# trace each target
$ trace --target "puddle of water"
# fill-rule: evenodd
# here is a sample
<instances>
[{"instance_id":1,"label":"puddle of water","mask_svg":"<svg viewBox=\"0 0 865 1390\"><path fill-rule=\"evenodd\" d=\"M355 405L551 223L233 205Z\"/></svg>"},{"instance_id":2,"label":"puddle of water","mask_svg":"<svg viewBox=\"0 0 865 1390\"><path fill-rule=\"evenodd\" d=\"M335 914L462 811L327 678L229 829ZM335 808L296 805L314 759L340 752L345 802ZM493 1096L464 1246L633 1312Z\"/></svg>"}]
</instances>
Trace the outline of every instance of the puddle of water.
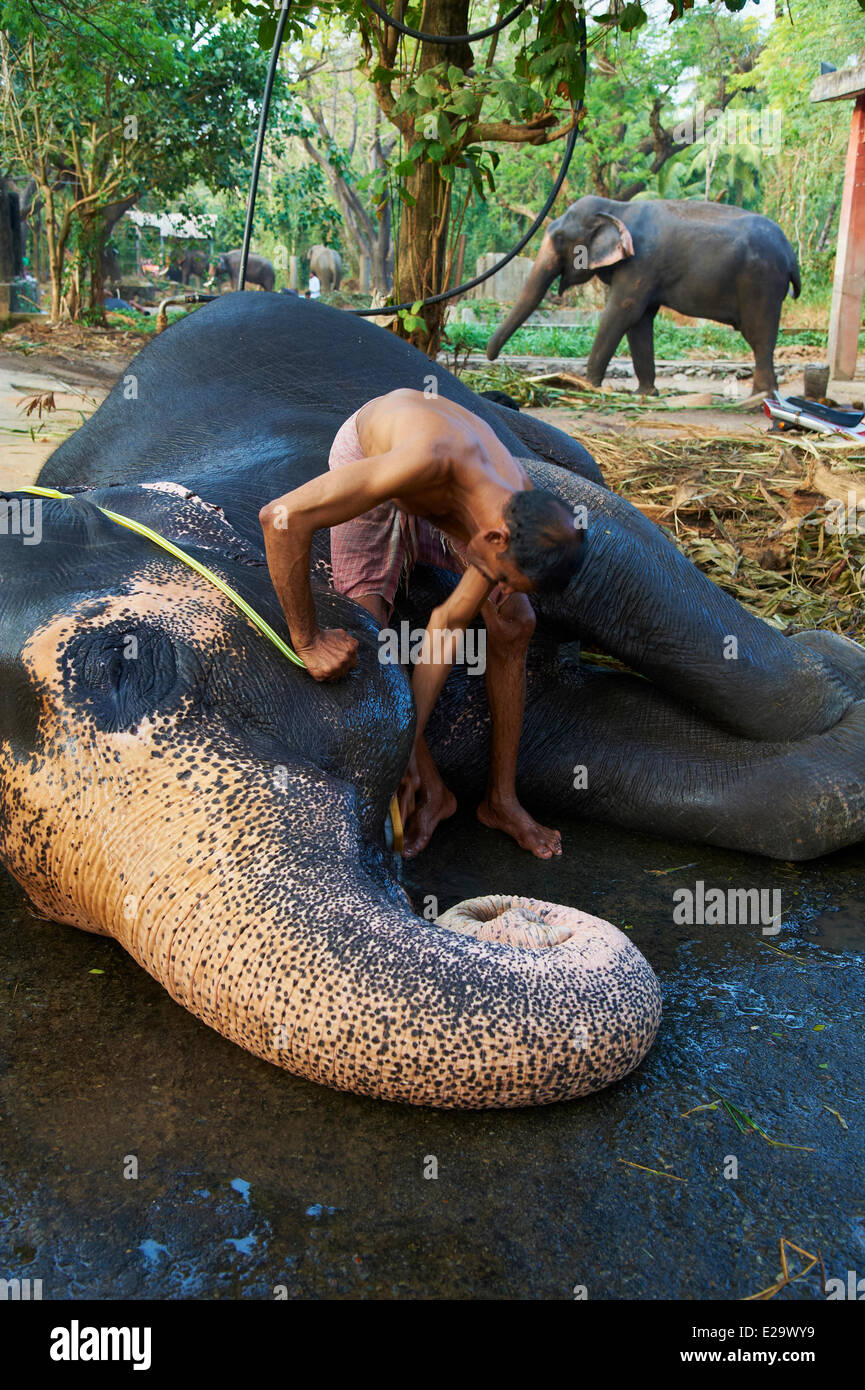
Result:
<instances>
[{"instance_id":1,"label":"puddle of water","mask_svg":"<svg viewBox=\"0 0 865 1390\"><path fill-rule=\"evenodd\" d=\"M659 1041L637 1073L596 1096L570 1104L514 1112L434 1112L328 1091L261 1063L186 1014L113 942L34 919L10 882L0 875L0 1056L0 1097L9 1116L0 1157L0 1276L43 1278L46 1297L185 1298L294 1298L566 1298L578 1282L595 1298L740 1298L765 1287L777 1262L777 1233L791 1228L805 1248L823 1250L829 1278L860 1265L864 1113L860 958L865 902L865 853L861 847L812 864L789 866L689 845L674 845L588 823L561 822L564 858L545 865L478 825L469 804L440 830L427 853L405 866L405 883L417 908L435 894L439 912L463 897L506 891L575 905L622 924L656 970L665 998ZM673 922L672 886L699 876L709 883L781 888L792 912L779 937L763 940L759 927L681 927ZM753 1132L743 1136L723 1108L707 1109L720 1090L777 1138L809 1149L777 1149ZM136 1152L144 1135L148 1152L137 1182L126 1181L112 1155ZM92 968L104 970L112 985L95 1000L80 984ZM737 1154L746 1180L736 1187L721 1177L725 1155ZM818 1284L805 1278L787 1292L787 1300L815 1298ZM664 1183L644 1168L674 1172L687 1182ZM428 1178L428 1156L437 1157L437 1180Z\"/></svg>"}]
</instances>

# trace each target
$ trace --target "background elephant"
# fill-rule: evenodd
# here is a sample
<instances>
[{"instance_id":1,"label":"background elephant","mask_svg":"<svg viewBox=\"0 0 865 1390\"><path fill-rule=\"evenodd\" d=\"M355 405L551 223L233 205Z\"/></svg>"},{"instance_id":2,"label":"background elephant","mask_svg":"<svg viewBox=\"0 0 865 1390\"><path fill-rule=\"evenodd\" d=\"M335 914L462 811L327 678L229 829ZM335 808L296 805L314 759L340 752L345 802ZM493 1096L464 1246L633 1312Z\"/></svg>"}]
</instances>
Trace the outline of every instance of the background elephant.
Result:
<instances>
[{"instance_id":1,"label":"background elephant","mask_svg":"<svg viewBox=\"0 0 865 1390\"><path fill-rule=\"evenodd\" d=\"M187 286L193 276L201 281L207 278L210 268L210 257L204 252L188 248L177 263L180 271L180 282Z\"/></svg>"},{"instance_id":2,"label":"background elephant","mask_svg":"<svg viewBox=\"0 0 865 1390\"><path fill-rule=\"evenodd\" d=\"M773 359L782 305L790 287L795 298L800 292L800 274L795 254L782 230L768 217L713 202L649 200L620 202L589 195L575 202L547 230L528 282L509 316L490 339L486 355L493 361L511 335L539 305L554 279L560 278L559 292L598 276L610 289L588 360L587 378L598 387L623 336L627 335L640 393L655 393L653 323L662 305L684 314L732 325L744 336L755 356L754 392L769 393L777 387Z\"/></svg>"},{"instance_id":3,"label":"background elephant","mask_svg":"<svg viewBox=\"0 0 865 1390\"><path fill-rule=\"evenodd\" d=\"M257 285L268 291L273 291L275 280L274 267L268 259L250 253L247 264L245 283ZM214 260L214 274L217 279L229 276L232 290L237 290L237 278L241 256L241 250L237 249L224 253L220 253Z\"/></svg>"},{"instance_id":4,"label":"background elephant","mask_svg":"<svg viewBox=\"0 0 865 1390\"><path fill-rule=\"evenodd\" d=\"M101 255L103 283L106 293L112 293L116 295L122 279L119 258L116 247L110 242L103 247Z\"/></svg>"},{"instance_id":5,"label":"background elephant","mask_svg":"<svg viewBox=\"0 0 865 1390\"><path fill-rule=\"evenodd\" d=\"M322 291L326 292L340 288L343 267L341 255L335 250L319 244L310 247L308 254L310 271L319 277Z\"/></svg>"}]
</instances>

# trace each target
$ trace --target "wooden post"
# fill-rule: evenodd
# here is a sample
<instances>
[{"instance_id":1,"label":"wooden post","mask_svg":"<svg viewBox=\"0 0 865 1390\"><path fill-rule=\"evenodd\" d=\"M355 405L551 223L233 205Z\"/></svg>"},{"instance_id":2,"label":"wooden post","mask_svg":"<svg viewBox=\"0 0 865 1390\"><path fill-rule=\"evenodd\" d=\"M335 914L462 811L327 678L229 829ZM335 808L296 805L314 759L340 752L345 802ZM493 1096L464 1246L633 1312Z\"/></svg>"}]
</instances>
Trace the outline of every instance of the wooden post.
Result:
<instances>
[{"instance_id":1,"label":"wooden post","mask_svg":"<svg viewBox=\"0 0 865 1390\"><path fill-rule=\"evenodd\" d=\"M831 379L853 380L856 369L859 332L865 286L865 63L822 75L814 85L810 98L814 102L854 98L855 103L847 152L829 326L828 353Z\"/></svg>"},{"instance_id":2,"label":"wooden post","mask_svg":"<svg viewBox=\"0 0 865 1390\"><path fill-rule=\"evenodd\" d=\"M851 381L855 376L865 280L865 95L859 95L855 104L848 147L835 268L828 345L828 355L831 377Z\"/></svg>"},{"instance_id":3,"label":"wooden post","mask_svg":"<svg viewBox=\"0 0 865 1390\"><path fill-rule=\"evenodd\" d=\"M289 255L289 282L288 287L295 291L299 291L298 262L298 257L295 255Z\"/></svg>"}]
</instances>

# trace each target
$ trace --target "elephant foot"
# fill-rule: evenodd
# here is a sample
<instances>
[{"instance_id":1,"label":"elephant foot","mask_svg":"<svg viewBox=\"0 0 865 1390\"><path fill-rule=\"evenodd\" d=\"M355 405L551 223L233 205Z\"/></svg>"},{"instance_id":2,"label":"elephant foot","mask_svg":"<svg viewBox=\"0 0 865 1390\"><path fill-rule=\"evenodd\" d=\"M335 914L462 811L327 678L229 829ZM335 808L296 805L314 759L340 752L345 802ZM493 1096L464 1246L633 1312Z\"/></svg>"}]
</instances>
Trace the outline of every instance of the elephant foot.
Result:
<instances>
[{"instance_id":1,"label":"elephant foot","mask_svg":"<svg viewBox=\"0 0 865 1390\"><path fill-rule=\"evenodd\" d=\"M659 394L658 388L653 383L649 384L638 383L636 394L639 396L658 396Z\"/></svg>"},{"instance_id":2,"label":"elephant foot","mask_svg":"<svg viewBox=\"0 0 865 1390\"><path fill-rule=\"evenodd\" d=\"M561 835L558 831L542 826L515 799L506 802L496 801L488 797L478 806L477 815L482 824L492 829L497 829L512 837L520 847L543 859L549 859L562 853Z\"/></svg>"},{"instance_id":3,"label":"elephant foot","mask_svg":"<svg viewBox=\"0 0 865 1390\"><path fill-rule=\"evenodd\" d=\"M736 402L737 408L742 411L747 411L755 413L762 411L763 404L767 396L774 393L768 390L764 391L756 390L748 397Z\"/></svg>"}]
</instances>

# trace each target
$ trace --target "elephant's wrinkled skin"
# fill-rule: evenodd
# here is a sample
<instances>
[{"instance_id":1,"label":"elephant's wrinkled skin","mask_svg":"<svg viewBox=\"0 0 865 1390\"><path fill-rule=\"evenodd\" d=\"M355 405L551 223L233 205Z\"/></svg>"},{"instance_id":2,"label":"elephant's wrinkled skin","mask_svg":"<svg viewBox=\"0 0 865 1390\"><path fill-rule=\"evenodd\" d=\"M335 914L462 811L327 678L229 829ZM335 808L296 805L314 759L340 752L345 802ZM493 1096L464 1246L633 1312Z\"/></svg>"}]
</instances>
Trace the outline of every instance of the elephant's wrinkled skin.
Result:
<instances>
[{"instance_id":1,"label":"elephant's wrinkled skin","mask_svg":"<svg viewBox=\"0 0 865 1390\"><path fill-rule=\"evenodd\" d=\"M321 687L285 661L209 583L103 516L93 502L141 519L212 566L285 634L265 566L257 514L262 502L322 470L337 425L366 399L396 385L422 386L430 360L383 330L305 300L241 293L208 305L154 341L131 365L138 397L119 385L93 418L48 460L41 483L94 491L44 505L41 546L0 535L0 845L3 861L47 916L117 938L178 1000L213 1027L265 1058L329 1085L423 1104L476 1106L536 1104L595 1091L639 1064L659 1024L657 981L629 941L598 936L537 952L468 939L419 920L407 908L384 851L383 819L411 747L414 714L404 673L378 661L373 619L328 587L326 534L319 535L314 578L320 621L348 628L360 639L359 667L345 682ZM531 676L520 780L526 798L661 831L786 857L805 857L860 839L865 818L865 658L842 640L789 641L747 614L691 566L659 530L602 486L587 454L564 436L478 398L437 367L439 391L483 415L536 479L589 510L590 560L562 600L542 606ZM468 785L485 760L486 709L481 680L454 672L429 732L434 754L455 786ZM556 638L586 635L653 678L603 674L553 662ZM422 619L447 577L425 570L412 587ZM737 636L739 659L724 660L723 640ZM588 767L587 789L574 789L576 764ZM530 455L542 447L564 467Z\"/></svg>"},{"instance_id":2,"label":"elephant's wrinkled skin","mask_svg":"<svg viewBox=\"0 0 865 1390\"><path fill-rule=\"evenodd\" d=\"M486 355L494 360L510 336L538 306L555 279L560 279L559 292L598 276L610 289L588 360L587 379L598 387L623 336L627 335L640 393L652 393L655 388L653 325L659 307L731 325L742 333L755 355L754 392L771 392L776 386L773 358L781 311L789 287L796 297L801 289L796 255L780 227L768 218L733 206L700 201L650 200L620 202L591 195L579 199L548 227L532 272L511 313L490 339Z\"/></svg>"}]
</instances>

